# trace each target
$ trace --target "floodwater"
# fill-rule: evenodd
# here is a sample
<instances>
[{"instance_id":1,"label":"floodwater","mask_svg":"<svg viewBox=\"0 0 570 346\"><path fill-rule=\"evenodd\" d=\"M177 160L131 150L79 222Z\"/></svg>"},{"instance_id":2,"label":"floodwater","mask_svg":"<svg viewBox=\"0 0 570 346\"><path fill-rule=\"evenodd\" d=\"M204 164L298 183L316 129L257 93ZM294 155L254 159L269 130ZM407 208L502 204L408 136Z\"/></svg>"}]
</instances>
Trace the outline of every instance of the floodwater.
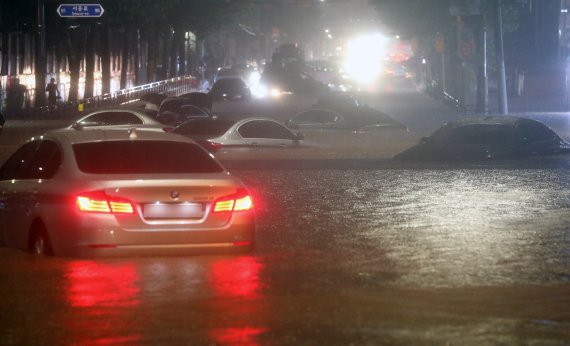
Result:
<instances>
[{"instance_id":1,"label":"floodwater","mask_svg":"<svg viewBox=\"0 0 570 346\"><path fill-rule=\"evenodd\" d=\"M370 345L387 344L428 345L459 344L463 345L508 344L567 345L570 339L570 173L566 157L548 165L446 167L394 166L368 162L346 167L307 165L302 169L262 164L254 170L237 166L232 169L253 191L258 215L257 249L245 255L78 260L66 258L37 259L15 250L0 249L0 344L147 345L165 344L210 345Z\"/></svg>"}]
</instances>

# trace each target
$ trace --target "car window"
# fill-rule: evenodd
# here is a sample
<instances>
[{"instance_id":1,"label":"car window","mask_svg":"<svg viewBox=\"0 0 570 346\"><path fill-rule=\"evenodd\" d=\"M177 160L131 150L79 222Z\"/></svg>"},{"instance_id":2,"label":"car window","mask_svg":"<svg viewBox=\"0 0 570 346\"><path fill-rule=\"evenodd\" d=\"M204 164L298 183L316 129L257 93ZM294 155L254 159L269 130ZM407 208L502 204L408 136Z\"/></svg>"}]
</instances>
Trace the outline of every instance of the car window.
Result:
<instances>
[{"instance_id":1,"label":"car window","mask_svg":"<svg viewBox=\"0 0 570 346\"><path fill-rule=\"evenodd\" d=\"M222 172L223 168L201 147L193 143L166 141L105 141L103 142L95 142L74 144L73 149L78 168L83 172L91 174L181 174Z\"/></svg>"},{"instance_id":2,"label":"car window","mask_svg":"<svg viewBox=\"0 0 570 346\"><path fill-rule=\"evenodd\" d=\"M295 139L295 135L285 127L277 123L269 121L249 121L240 126L238 129L239 134L244 138L257 138L280 139L287 139L291 140Z\"/></svg>"},{"instance_id":3,"label":"car window","mask_svg":"<svg viewBox=\"0 0 570 346\"><path fill-rule=\"evenodd\" d=\"M534 122L521 122L517 127L517 140L524 142L533 142L550 141L555 138L555 134L548 127L543 124Z\"/></svg>"},{"instance_id":4,"label":"car window","mask_svg":"<svg viewBox=\"0 0 570 346\"><path fill-rule=\"evenodd\" d=\"M42 140L33 157L26 169L23 178L26 179L50 179L54 176L61 164L62 158L60 147L53 140Z\"/></svg>"},{"instance_id":5,"label":"car window","mask_svg":"<svg viewBox=\"0 0 570 346\"><path fill-rule=\"evenodd\" d=\"M505 145L512 141L512 127L507 125L498 125L494 124L490 125L484 124L476 124L472 125L467 125L454 128L444 127L437 131L432 137L432 142L436 144L450 144L473 145Z\"/></svg>"},{"instance_id":6,"label":"car window","mask_svg":"<svg viewBox=\"0 0 570 346\"><path fill-rule=\"evenodd\" d=\"M0 180L23 179L27 168L31 161L37 149L40 144L40 141L33 141L26 144L17 150L4 164L0 170Z\"/></svg>"},{"instance_id":7,"label":"car window","mask_svg":"<svg viewBox=\"0 0 570 346\"><path fill-rule=\"evenodd\" d=\"M177 134L188 135L211 136L216 137L220 136L227 132L234 122L233 121L217 120L207 120L203 121L199 120L193 120L182 124L175 128L172 132Z\"/></svg>"},{"instance_id":8,"label":"car window","mask_svg":"<svg viewBox=\"0 0 570 346\"><path fill-rule=\"evenodd\" d=\"M113 125L119 125L140 124L144 124L141 118L134 114L129 112L103 112L101 113L97 113L90 116L79 122L83 126L90 126Z\"/></svg>"}]
</instances>

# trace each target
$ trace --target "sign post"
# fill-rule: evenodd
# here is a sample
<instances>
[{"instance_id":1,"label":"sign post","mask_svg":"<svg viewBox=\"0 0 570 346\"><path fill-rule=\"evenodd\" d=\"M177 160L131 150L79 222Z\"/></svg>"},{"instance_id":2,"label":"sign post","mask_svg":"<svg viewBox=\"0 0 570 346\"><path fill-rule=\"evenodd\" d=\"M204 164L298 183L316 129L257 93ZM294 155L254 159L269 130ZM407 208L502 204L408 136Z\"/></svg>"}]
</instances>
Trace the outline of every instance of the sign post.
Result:
<instances>
[{"instance_id":1,"label":"sign post","mask_svg":"<svg viewBox=\"0 0 570 346\"><path fill-rule=\"evenodd\" d=\"M57 12L60 17L71 18L79 18L83 17L88 18L95 18L103 16L104 10L101 4L60 4L57 9Z\"/></svg>"}]
</instances>

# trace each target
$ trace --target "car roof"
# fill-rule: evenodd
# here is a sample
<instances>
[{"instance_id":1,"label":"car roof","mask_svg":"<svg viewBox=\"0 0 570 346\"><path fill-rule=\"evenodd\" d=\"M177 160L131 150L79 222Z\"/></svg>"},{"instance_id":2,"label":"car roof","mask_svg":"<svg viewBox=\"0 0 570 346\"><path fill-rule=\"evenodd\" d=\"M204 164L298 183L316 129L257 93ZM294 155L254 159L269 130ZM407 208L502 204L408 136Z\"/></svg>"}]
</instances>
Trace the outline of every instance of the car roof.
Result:
<instances>
[{"instance_id":1,"label":"car roof","mask_svg":"<svg viewBox=\"0 0 570 346\"><path fill-rule=\"evenodd\" d=\"M513 126L522 121L527 121L538 122L538 121L531 119L524 118L515 116L503 115L488 115L490 116L476 117L469 117L450 122L445 125L452 127L459 127L469 125L504 125Z\"/></svg>"},{"instance_id":2,"label":"car roof","mask_svg":"<svg viewBox=\"0 0 570 346\"><path fill-rule=\"evenodd\" d=\"M76 122L77 122L87 117L91 116L95 114L108 113L131 113L136 115L150 122L154 122L159 123L153 117L148 110L130 107L126 107L124 108L107 108L93 111L86 114L77 118Z\"/></svg>"},{"instance_id":3,"label":"car roof","mask_svg":"<svg viewBox=\"0 0 570 346\"><path fill-rule=\"evenodd\" d=\"M137 130L135 126L131 128L103 129L95 129L87 131L78 131L71 129L61 129L48 132L42 135L43 138L52 138L61 142L73 144L78 143L129 140L150 140L173 141L177 141L194 142L185 137L178 135L152 131Z\"/></svg>"}]
</instances>

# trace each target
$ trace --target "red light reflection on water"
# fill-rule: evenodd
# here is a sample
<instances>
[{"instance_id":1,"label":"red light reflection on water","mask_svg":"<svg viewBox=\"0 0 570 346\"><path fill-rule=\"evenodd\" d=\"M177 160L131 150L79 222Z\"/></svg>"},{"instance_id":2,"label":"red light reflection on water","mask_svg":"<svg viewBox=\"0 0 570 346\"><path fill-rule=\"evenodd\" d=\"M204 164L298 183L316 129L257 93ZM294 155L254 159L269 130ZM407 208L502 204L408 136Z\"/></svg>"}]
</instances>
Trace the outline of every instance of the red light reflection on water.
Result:
<instances>
[{"instance_id":1,"label":"red light reflection on water","mask_svg":"<svg viewBox=\"0 0 570 346\"><path fill-rule=\"evenodd\" d=\"M141 335L131 332L137 329L132 324L130 316L135 313L135 309L140 303L138 296L140 290L136 285L139 277L134 264L124 264L116 265L100 263L89 261L73 261L68 264L67 273L68 286L67 293L67 299L74 312L73 317L66 321L64 327L70 334L75 344L88 345L138 344L141 340Z\"/></svg>"},{"instance_id":2,"label":"red light reflection on water","mask_svg":"<svg viewBox=\"0 0 570 346\"><path fill-rule=\"evenodd\" d=\"M140 304L137 298L139 290L135 283L138 279L138 275L133 265L121 265L115 266L100 264L93 262L71 262L68 269L69 286L68 299L72 306L77 307L110 306L117 307L132 306Z\"/></svg>"},{"instance_id":3,"label":"red light reflection on water","mask_svg":"<svg viewBox=\"0 0 570 346\"><path fill-rule=\"evenodd\" d=\"M216 303L214 307L222 314L228 316L233 316L232 325L224 328L215 328L210 331L210 337L216 344L227 345L259 345L258 336L268 329L253 325L260 316L259 311L261 303L260 299L261 295L260 291L262 287L259 276L263 266L255 257L243 256L220 261L213 263L209 281L216 295Z\"/></svg>"},{"instance_id":4,"label":"red light reflection on water","mask_svg":"<svg viewBox=\"0 0 570 346\"><path fill-rule=\"evenodd\" d=\"M266 330L263 328L258 328L245 327L241 328L235 328L215 329L211 331L211 335L213 340L218 344L225 345L236 345L251 346L260 345L260 343L257 339L257 336L264 332Z\"/></svg>"}]
</instances>

